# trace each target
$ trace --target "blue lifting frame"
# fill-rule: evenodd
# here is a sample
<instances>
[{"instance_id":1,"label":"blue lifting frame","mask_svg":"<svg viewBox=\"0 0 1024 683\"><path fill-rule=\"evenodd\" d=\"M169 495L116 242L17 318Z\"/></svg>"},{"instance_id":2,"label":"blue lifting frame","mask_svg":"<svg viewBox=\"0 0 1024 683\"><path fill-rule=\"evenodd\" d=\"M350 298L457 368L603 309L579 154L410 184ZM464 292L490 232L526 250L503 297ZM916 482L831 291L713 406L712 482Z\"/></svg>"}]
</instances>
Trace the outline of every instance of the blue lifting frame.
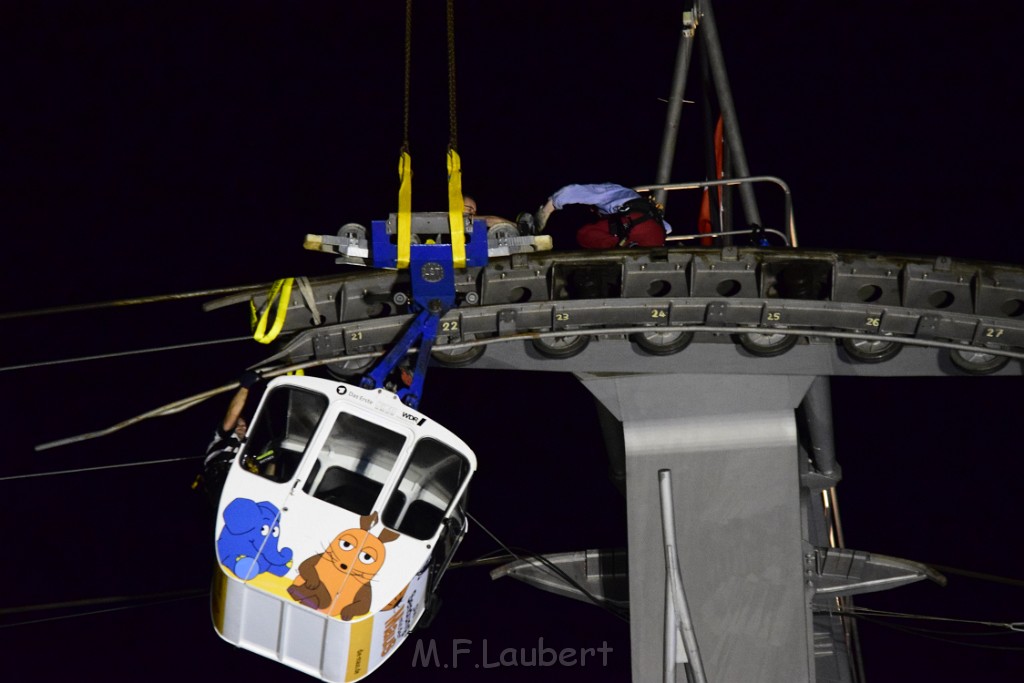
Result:
<instances>
[{"instance_id":1,"label":"blue lifting frame","mask_svg":"<svg viewBox=\"0 0 1024 683\"><path fill-rule=\"evenodd\" d=\"M359 383L362 387L371 389L385 386L388 378L395 370L412 346L419 342L416 360L409 385L400 387L395 392L404 404L417 409L422 394L430 353L436 339L441 318L454 306L456 300L455 269L451 244L411 244L409 268L411 287L410 311L417 314L400 339L364 376ZM398 263L398 248L391 240L386 228L386 221L373 221L371 228L371 263L376 268L396 268ZM475 219L472 232L466 231L466 267L485 266L488 260L487 230L485 220Z\"/></svg>"}]
</instances>

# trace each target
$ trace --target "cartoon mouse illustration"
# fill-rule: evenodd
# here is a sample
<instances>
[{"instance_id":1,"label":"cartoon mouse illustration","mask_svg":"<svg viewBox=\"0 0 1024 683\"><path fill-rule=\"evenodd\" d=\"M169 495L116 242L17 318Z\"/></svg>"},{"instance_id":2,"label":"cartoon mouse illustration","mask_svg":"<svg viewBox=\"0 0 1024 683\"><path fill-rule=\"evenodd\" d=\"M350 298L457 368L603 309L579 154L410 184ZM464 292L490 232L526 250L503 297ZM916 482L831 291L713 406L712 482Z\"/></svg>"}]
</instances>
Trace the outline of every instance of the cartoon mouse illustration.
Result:
<instances>
[{"instance_id":1,"label":"cartoon mouse illustration","mask_svg":"<svg viewBox=\"0 0 1024 683\"><path fill-rule=\"evenodd\" d=\"M288 571L293 554L292 548L278 546L280 513L276 505L268 501L257 502L246 498L236 498L224 509L223 516L225 523L217 542L217 551L220 562L243 580L249 580L264 572L269 572L277 576L284 576Z\"/></svg>"},{"instance_id":2,"label":"cartoon mouse illustration","mask_svg":"<svg viewBox=\"0 0 1024 683\"><path fill-rule=\"evenodd\" d=\"M385 528L375 537L369 530L377 521L377 512L360 517L360 528L347 529L336 536L324 552L310 557L301 563L298 576L287 590L291 597L302 604L346 621L369 612L372 596L371 581L381 568L386 558L385 544L399 537L398 533Z\"/></svg>"}]
</instances>

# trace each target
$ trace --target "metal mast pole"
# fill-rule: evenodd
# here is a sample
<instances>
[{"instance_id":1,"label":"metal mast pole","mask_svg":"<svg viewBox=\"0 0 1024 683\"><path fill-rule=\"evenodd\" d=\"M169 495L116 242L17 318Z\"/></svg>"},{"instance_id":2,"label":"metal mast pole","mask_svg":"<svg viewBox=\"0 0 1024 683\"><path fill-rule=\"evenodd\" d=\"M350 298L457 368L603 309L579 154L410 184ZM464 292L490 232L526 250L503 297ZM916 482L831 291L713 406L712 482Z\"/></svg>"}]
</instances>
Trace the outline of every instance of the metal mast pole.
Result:
<instances>
[{"instance_id":1,"label":"metal mast pole","mask_svg":"<svg viewBox=\"0 0 1024 683\"><path fill-rule=\"evenodd\" d=\"M656 184L667 184L670 180L671 170L675 152L685 90L686 78L693 46L694 32L697 22L696 12L684 11L682 17L682 28L677 53L671 93L669 99L662 145L656 177ZM667 200L667 191L658 189L655 200L664 207Z\"/></svg>"},{"instance_id":2,"label":"metal mast pole","mask_svg":"<svg viewBox=\"0 0 1024 683\"><path fill-rule=\"evenodd\" d=\"M737 176L741 177L750 176L735 109L710 0L702 0L700 4L704 31L704 40L713 81L724 121L725 137L733 156ZM742 185L739 189L746 219L749 224L762 225L753 189L750 185Z\"/></svg>"}]
</instances>

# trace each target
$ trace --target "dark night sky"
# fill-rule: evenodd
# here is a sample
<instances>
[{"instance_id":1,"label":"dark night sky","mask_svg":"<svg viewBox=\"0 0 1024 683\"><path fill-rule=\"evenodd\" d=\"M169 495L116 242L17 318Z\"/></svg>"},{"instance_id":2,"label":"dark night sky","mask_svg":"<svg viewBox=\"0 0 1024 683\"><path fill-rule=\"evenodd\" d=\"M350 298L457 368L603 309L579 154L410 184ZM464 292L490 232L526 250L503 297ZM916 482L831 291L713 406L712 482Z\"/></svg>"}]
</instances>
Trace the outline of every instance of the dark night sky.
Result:
<instances>
[{"instance_id":1,"label":"dark night sky","mask_svg":"<svg viewBox=\"0 0 1024 683\"><path fill-rule=\"evenodd\" d=\"M300 249L305 233L334 233L341 224L382 218L397 205L397 151L402 142L402 2L370 3L5 3L1 10L0 219L5 232L0 313L335 273L332 258ZM1021 10L896 0L877 7L845 3L716 3L717 19L751 171L783 177L793 189L801 246L1024 263L1020 120L1024 119L1016 42ZM459 137L465 187L485 211L511 216L536 206L565 183L612 181L630 185L653 182L678 36L679 2L457 2ZM1018 377L835 380L833 397L846 541L853 548L1020 578ZM1 572L7 606L204 588L212 571L208 512L189 490L195 460L148 467L0 481L8 530ZM586 392L565 374L431 370L422 410L466 438L481 459L470 507L503 541L541 552L625 545L624 505L605 478L605 460ZM37 455L35 443L91 430L233 379L266 349L240 343L110 361L1 372L0 410L9 440L0 476L197 455L224 404L216 402L85 444ZM0 649L10 680L180 679L251 676L300 681L311 679L219 641L202 599L2 629ZM487 638L494 648L533 646L539 637L558 647L614 646L607 669L411 670L412 640L371 679L535 680L624 680L629 670L627 627L593 608L552 598L519 584L492 584L484 571L460 569L442 582L443 610L429 633L443 649L455 638ZM0 366L247 334L244 310L204 314L190 302L1 322ZM448 139L443 2L416 6L411 123L415 211L444 208L444 149ZM1024 665L1021 651L970 648L863 624L868 680L1016 680ZM953 576L947 589L921 584L860 600L871 607L995 621L1024 620L1022 590ZM674 180L697 180L702 173L700 104L685 108ZM667 217L683 232L693 223L694 205L673 197ZM474 527L459 554L464 560L491 550L494 543ZM765 223L782 227L778 198L762 192ZM1019 637L955 637L982 645L1024 647ZM700 101L694 69L687 96Z\"/></svg>"}]
</instances>

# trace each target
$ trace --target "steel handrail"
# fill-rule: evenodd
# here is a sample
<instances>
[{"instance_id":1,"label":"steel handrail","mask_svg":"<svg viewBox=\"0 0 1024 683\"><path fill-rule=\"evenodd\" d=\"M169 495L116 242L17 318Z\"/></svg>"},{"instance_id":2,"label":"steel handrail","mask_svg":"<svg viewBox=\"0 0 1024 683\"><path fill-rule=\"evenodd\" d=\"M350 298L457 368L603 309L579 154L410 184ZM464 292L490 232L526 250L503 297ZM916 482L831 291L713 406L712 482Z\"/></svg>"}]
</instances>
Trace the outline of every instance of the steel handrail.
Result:
<instances>
[{"instance_id":1,"label":"steel handrail","mask_svg":"<svg viewBox=\"0 0 1024 683\"><path fill-rule=\"evenodd\" d=\"M703 189L719 186L733 186L759 182L770 182L780 187L784 194L784 218L789 238L788 242L791 247L797 247L798 243L793 214L791 190L786 182L775 176L750 176L727 179L678 183L656 184L637 186L632 189L638 192L664 191Z\"/></svg>"}]
</instances>

